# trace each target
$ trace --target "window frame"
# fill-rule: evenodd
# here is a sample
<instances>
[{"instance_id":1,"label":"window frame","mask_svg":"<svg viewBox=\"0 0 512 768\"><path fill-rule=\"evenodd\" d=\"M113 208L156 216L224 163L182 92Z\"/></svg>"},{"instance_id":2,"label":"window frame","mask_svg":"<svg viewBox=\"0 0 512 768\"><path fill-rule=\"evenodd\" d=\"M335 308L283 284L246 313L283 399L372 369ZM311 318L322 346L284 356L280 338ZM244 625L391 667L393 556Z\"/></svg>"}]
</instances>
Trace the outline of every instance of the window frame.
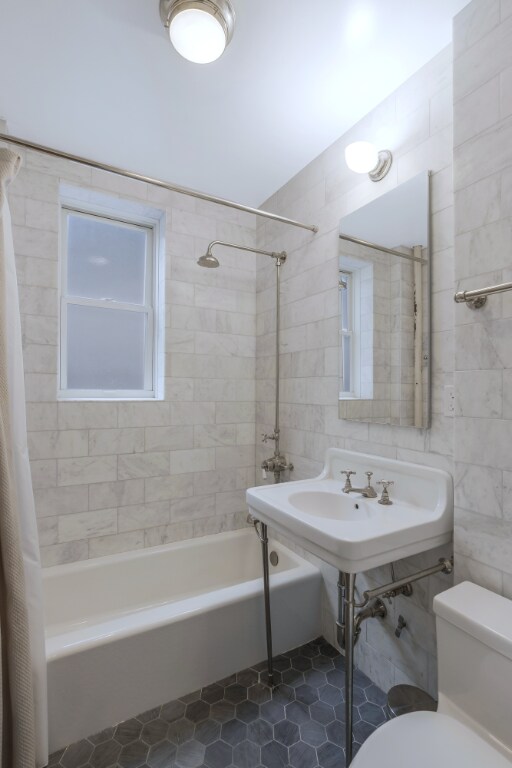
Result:
<instances>
[{"instance_id":1,"label":"window frame","mask_svg":"<svg viewBox=\"0 0 512 768\"><path fill-rule=\"evenodd\" d=\"M60 204L61 230L59 262L59 341L58 400L72 401L77 400L95 401L102 400L159 400L159 365L158 320L161 314L159 309L160 261L159 255L161 244L160 239L159 220L141 215L131 215L122 210L101 205L85 203L80 200L61 198ZM144 388L139 390L121 389L71 389L67 387L67 351L68 309L70 305L139 312L147 315L144 369ZM144 305L107 299L95 299L70 295L67 290L68 256L68 221L70 215L88 218L95 218L128 228L145 229L147 238L146 243L145 286Z\"/></svg>"},{"instance_id":2,"label":"window frame","mask_svg":"<svg viewBox=\"0 0 512 768\"><path fill-rule=\"evenodd\" d=\"M359 270L338 269L339 277L339 287L340 299L339 316L340 320L339 335L339 348L340 362L339 371L340 385L344 381L343 373L344 343L345 338L350 338L350 372L351 390L344 390L340 387L339 400L360 399L360 349L361 339L360 330L357 326L357 319L360 313L360 279ZM349 304L347 314L348 321L347 328L343 328L342 293L345 289ZM341 285L342 278L346 278L347 289Z\"/></svg>"}]
</instances>

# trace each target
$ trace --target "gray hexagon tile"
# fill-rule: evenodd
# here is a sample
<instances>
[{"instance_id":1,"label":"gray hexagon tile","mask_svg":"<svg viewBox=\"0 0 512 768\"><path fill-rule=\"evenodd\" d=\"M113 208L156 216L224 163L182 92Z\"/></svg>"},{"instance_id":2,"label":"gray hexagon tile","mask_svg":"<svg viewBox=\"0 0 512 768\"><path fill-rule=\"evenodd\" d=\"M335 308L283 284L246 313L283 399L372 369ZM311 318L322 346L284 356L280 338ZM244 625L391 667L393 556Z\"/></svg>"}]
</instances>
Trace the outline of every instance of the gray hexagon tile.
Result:
<instances>
[{"instance_id":1,"label":"gray hexagon tile","mask_svg":"<svg viewBox=\"0 0 512 768\"><path fill-rule=\"evenodd\" d=\"M50 757L50 768L343 768L345 743L344 666L343 657L323 639L319 639L276 657L274 663L276 685L272 688L267 685L267 667L264 661L196 691L150 710L71 745ZM355 670L354 751L385 719L386 695L359 670Z\"/></svg>"}]
</instances>

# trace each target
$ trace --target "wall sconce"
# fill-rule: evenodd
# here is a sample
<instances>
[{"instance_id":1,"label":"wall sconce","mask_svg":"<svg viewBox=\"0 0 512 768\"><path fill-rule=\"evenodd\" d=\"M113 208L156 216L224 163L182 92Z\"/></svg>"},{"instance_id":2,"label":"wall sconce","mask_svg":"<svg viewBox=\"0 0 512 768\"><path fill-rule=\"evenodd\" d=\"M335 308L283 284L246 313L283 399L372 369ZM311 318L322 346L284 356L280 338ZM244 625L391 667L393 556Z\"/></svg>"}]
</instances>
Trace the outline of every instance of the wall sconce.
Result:
<instances>
[{"instance_id":1,"label":"wall sconce","mask_svg":"<svg viewBox=\"0 0 512 768\"><path fill-rule=\"evenodd\" d=\"M369 177L373 182L377 182L381 180L386 176L390 169L392 164L392 153L388 150L384 150L378 151L376 147L372 143L365 141L359 141L348 145L345 149L345 157L346 163L349 169L357 173L368 173Z\"/></svg>"},{"instance_id":2,"label":"wall sconce","mask_svg":"<svg viewBox=\"0 0 512 768\"><path fill-rule=\"evenodd\" d=\"M229 0L160 0L160 14L162 22L169 32L171 43L179 54L188 60L197 63L211 63L220 57L230 41L233 34L235 19L235 13Z\"/></svg>"}]
</instances>

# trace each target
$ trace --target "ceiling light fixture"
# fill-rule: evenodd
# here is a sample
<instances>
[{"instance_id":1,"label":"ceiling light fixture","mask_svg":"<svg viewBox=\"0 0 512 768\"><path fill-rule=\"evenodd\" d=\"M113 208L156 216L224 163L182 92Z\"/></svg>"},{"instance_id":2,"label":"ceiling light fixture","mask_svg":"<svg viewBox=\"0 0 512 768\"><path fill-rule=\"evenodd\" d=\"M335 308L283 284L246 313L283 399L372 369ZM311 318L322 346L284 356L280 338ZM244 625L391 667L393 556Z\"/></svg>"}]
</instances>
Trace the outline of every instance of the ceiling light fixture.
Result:
<instances>
[{"instance_id":1,"label":"ceiling light fixture","mask_svg":"<svg viewBox=\"0 0 512 768\"><path fill-rule=\"evenodd\" d=\"M219 58L232 38L235 20L235 13L229 0L160 0L160 15L162 22L169 32L171 42L178 53L189 61L202 64L212 62Z\"/></svg>"},{"instance_id":2,"label":"ceiling light fixture","mask_svg":"<svg viewBox=\"0 0 512 768\"><path fill-rule=\"evenodd\" d=\"M345 157L346 163L349 169L357 173L368 173L369 177L373 182L377 182L381 180L386 176L390 169L392 164L392 153L388 150L384 150L378 151L376 147L372 143L365 141L359 141L348 145L345 149Z\"/></svg>"}]
</instances>

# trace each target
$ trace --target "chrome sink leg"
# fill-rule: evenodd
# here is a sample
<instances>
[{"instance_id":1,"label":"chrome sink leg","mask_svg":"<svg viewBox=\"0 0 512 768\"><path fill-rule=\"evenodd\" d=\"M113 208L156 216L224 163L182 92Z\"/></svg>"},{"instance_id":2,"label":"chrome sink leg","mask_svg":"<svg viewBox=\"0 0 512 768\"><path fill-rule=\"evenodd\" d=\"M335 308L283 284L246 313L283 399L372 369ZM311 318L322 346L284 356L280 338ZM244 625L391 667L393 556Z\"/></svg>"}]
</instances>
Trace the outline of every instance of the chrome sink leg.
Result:
<instances>
[{"instance_id":1,"label":"chrome sink leg","mask_svg":"<svg viewBox=\"0 0 512 768\"><path fill-rule=\"evenodd\" d=\"M268 669L268 683L271 688L274 684L273 671L273 659L271 618L270 605L269 565L268 552L268 540L267 525L261 522L261 532L260 537L262 549L263 569L264 595L265 612L266 634Z\"/></svg>"},{"instance_id":2,"label":"chrome sink leg","mask_svg":"<svg viewBox=\"0 0 512 768\"><path fill-rule=\"evenodd\" d=\"M342 581L344 585L344 606L343 610L344 620L345 675L345 716L346 746L345 750L346 754L346 767L348 768L352 760L353 748L353 678L354 660L353 656L354 648L354 620L355 598L355 574L346 573L340 574L340 582Z\"/></svg>"}]
</instances>

